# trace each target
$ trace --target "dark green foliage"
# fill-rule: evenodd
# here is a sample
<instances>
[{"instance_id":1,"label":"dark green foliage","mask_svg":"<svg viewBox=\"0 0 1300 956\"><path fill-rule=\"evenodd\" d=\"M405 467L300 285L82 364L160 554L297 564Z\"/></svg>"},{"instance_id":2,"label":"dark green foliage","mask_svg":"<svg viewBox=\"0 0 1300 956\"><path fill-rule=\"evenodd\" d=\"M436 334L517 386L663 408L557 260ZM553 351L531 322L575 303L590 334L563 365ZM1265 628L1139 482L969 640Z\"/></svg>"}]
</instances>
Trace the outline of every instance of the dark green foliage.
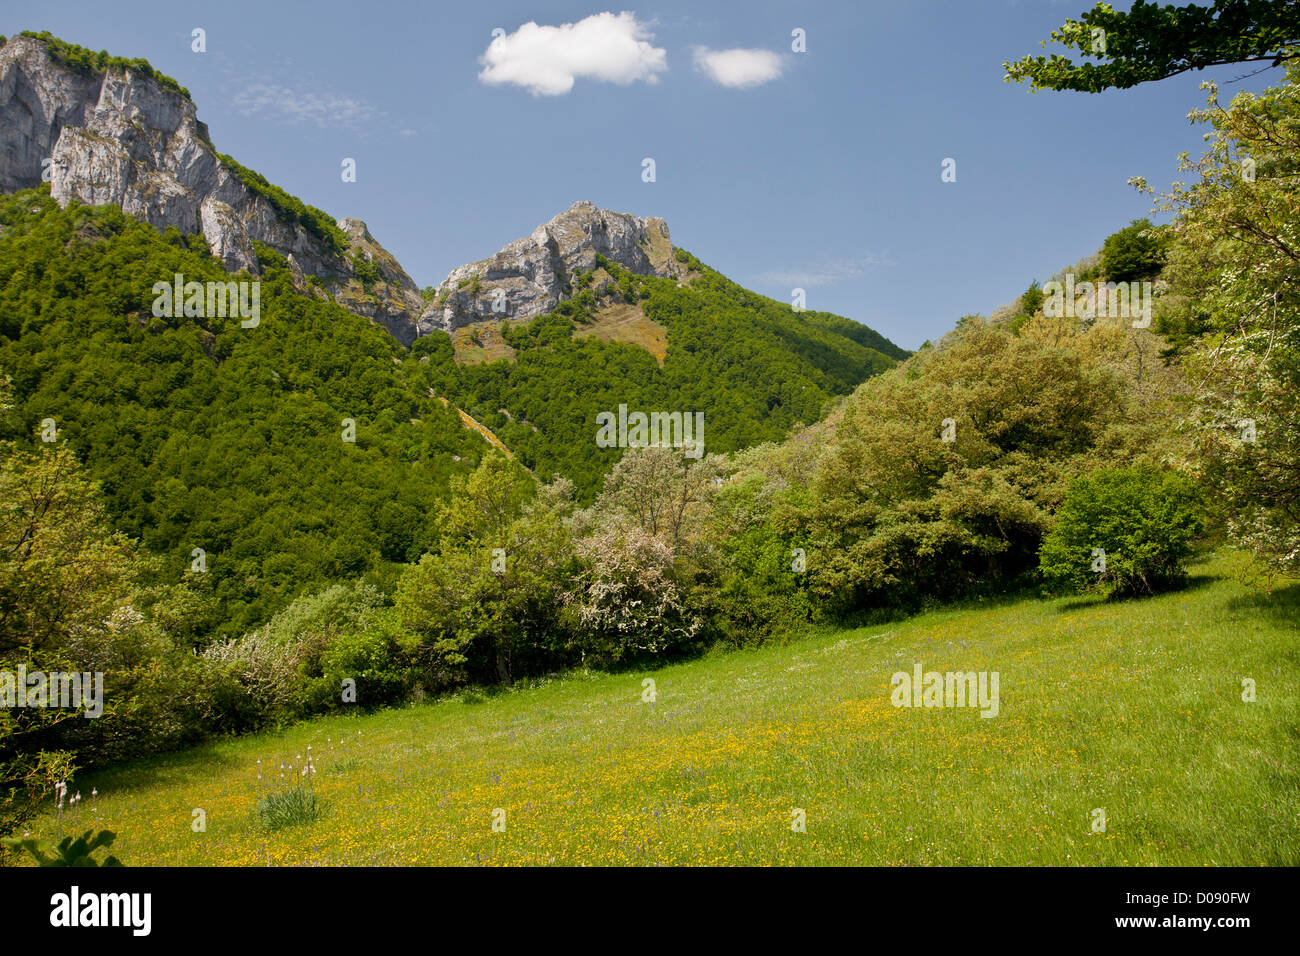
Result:
<instances>
[{"instance_id":1,"label":"dark green foliage","mask_svg":"<svg viewBox=\"0 0 1300 956\"><path fill-rule=\"evenodd\" d=\"M1020 303L1020 309L1023 314L1031 316L1041 308L1045 300L1045 296L1039 283L1036 279L1021 296Z\"/></svg>"},{"instance_id":2,"label":"dark green foliage","mask_svg":"<svg viewBox=\"0 0 1300 956\"><path fill-rule=\"evenodd\" d=\"M567 572L573 567L572 549L563 518L572 505L567 481L540 487L517 463L491 453L467 480L453 479L450 501L441 507L438 519L440 534L437 548L406 569L396 595L397 617L386 620L395 641L403 629L409 637L405 645L421 671L421 681L428 690L466 681L512 682L516 677L541 673L561 660L564 637L558 619Z\"/></svg>"},{"instance_id":3,"label":"dark green foliage","mask_svg":"<svg viewBox=\"0 0 1300 956\"><path fill-rule=\"evenodd\" d=\"M1034 280L1017 301L1014 312L1008 317L1008 326L1013 331L1018 331L1041 309L1046 298L1038 281Z\"/></svg>"},{"instance_id":4,"label":"dark green foliage","mask_svg":"<svg viewBox=\"0 0 1300 956\"><path fill-rule=\"evenodd\" d=\"M708 602L707 609L713 619L712 634L733 645L757 644L776 634L795 630L808 624L815 616L815 603L807 588L807 575L798 561L790 539L775 526L770 512L771 506L756 502L757 483L752 480L733 487L718 497L717 514L725 523L728 515L744 510L756 516L747 524L736 522L730 533L719 536L721 563L714 588L702 597Z\"/></svg>"},{"instance_id":5,"label":"dark green foliage","mask_svg":"<svg viewBox=\"0 0 1300 956\"><path fill-rule=\"evenodd\" d=\"M13 850L25 850L30 853L39 867L122 867L121 862L110 854L101 863L94 858L93 852L102 847L107 848L114 842L116 835L113 831L103 830L96 833L90 829L78 838L66 837L52 850L35 839L2 838L0 843Z\"/></svg>"},{"instance_id":6,"label":"dark green foliage","mask_svg":"<svg viewBox=\"0 0 1300 956\"><path fill-rule=\"evenodd\" d=\"M647 351L634 345L572 337L574 327L590 321L600 301L590 287L528 324L507 326L502 335L518 353L513 360L457 368L455 382L440 386L431 380L442 368L429 362L427 372L436 391L446 386L459 405L496 433L522 462L543 477L558 473L573 480L581 497L589 500L622 450L595 446L596 414L627 404L629 410L704 412L707 452L729 451L782 437L794 424L819 421L830 399L848 393L864 379L884 371L909 354L868 327L825 312L795 312L787 305L746 290L690 257L700 276L680 289L673 280L639 276L628 279L627 299L635 282L645 315L667 328L669 348L663 369ZM628 273L603 258L596 261L622 284Z\"/></svg>"},{"instance_id":7,"label":"dark green foliage","mask_svg":"<svg viewBox=\"0 0 1300 956\"><path fill-rule=\"evenodd\" d=\"M35 447L37 423L49 416L101 487L114 525L165 559L160 579L177 582L190 567L193 548L205 550L218 632L233 636L262 621L306 589L419 555L431 540L423 516L445 491L449 475L472 465L488 446L393 360L406 354L386 333L345 310L293 292L289 275L268 257L261 287L261 323L247 330L234 318L154 318L151 287L180 271L189 282L229 278L206 253L172 245L159 233L112 208L58 207L39 189L0 198L0 368L12 376L20 440ZM342 441L342 419L356 421L356 443Z\"/></svg>"},{"instance_id":8,"label":"dark green foliage","mask_svg":"<svg viewBox=\"0 0 1300 956\"><path fill-rule=\"evenodd\" d=\"M677 261L687 265L688 269L694 271L702 271L704 268L703 264L692 254L681 248L674 249L674 256Z\"/></svg>"},{"instance_id":9,"label":"dark green foliage","mask_svg":"<svg viewBox=\"0 0 1300 956\"><path fill-rule=\"evenodd\" d=\"M1185 560L1192 554L1192 543L1203 529L1195 488L1189 480L1177 473L1147 468L1102 470L1076 479L1070 486L1055 519L1054 527L1044 540L1040 552L1040 573L1049 584L1074 590L1106 590L1115 595L1150 593L1174 586L1185 578Z\"/></svg>"},{"instance_id":10,"label":"dark green foliage","mask_svg":"<svg viewBox=\"0 0 1300 956\"><path fill-rule=\"evenodd\" d=\"M154 69L146 60L141 58L129 59L109 55L106 51L94 52L84 47L61 40L47 31L38 32L22 31L21 36L42 40L52 59L75 71L85 74L100 73L110 70L128 70L135 74L151 78L160 85L190 99L190 92L174 79Z\"/></svg>"},{"instance_id":11,"label":"dark green foliage","mask_svg":"<svg viewBox=\"0 0 1300 956\"><path fill-rule=\"evenodd\" d=\"M349 257L356 277L366 291L371 292L376 284L380 282L382 278L378 267L374 262L362 255L354 254Z\"/></svg>"},{"instance_id":12,"label":"dark green foliage","mask_svg":"<svg viewBox=\"0 0 1300 956\"><path fill-rule=\"evenodd\" d=\"M1110 3L1100 2L1076 20L1068 20L1050 39L1098 62L1075 62L1061 55L1031 56L1003 64L1007 80L1030 81L1031 88L1099 92L1111 88L1123 88L1221 64L1259 62L1275 65L1295 56L1300 40L1300 22L1294 0L1216 0L1208 6L1193 4L1175 5L1136 0L1128 11L1116 11Z\"/></svg>"},{"instance_id":13,"label":"dark green foliage","mask_svg":"<svg viewBox=\"0 0 1300 956\"><path fill-rule=\"evenodd\" d=\"M319 666L320 676L310 683L306 692L308 709L317 712L341 706L344 680L355 682L355 703L362 708L371 709L398 704L405 698L412 684L410 662L400 644L404 634L393 611L389 610L367 616L364 622L346 630L331 641L320 656Z\"/></svg>"},{"instance_id":14,"label":"dark green foliage","mask_svg":"<svg viewBox=\"0 0 1300 956\"><path fill-rule=\"evenodd\" d=\"M1146 218L1134 220L1131 225L1113 234L1106 239L1101 250L1100 263L1101 271L1109 281L1122 282L1151 277L1159 272L1164 265L1166 242Z\"/></svg>"}]
</instances>

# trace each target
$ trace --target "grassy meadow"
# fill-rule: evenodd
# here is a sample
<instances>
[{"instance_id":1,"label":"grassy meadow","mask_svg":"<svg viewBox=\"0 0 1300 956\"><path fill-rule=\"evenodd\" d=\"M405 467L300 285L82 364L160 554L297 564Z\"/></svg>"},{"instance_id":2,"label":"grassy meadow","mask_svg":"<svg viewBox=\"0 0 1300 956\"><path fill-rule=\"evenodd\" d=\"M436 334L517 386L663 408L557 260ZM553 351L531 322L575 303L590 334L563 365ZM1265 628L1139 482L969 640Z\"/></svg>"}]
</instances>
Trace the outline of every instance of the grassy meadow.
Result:
<instances>
[{"instance_id":1,"label":"grassy meadow","mask_svg":"<svg viewBox=\"0 0 1300 956\"><path fill-rule=\"evenodd\" d=\"M938 611L876 627L811 635L785 645L721 654L651 672L575 675L487 696L476 694L364 715L320 719L276 733L221 742L79 778L80 809L37 819L32 835L44 838L101 825L119 833L113 852L127 865L633 864L769 864L1294 865L1300 861L1296 825L1300 809L1300 586L1281 587L1270 597L1237 581L1235 555L1222 554L1195 566L1187 590L1142 600L1024 599ZM895 708L889 678L919 661L927 670L1000 672L1000 714L987 720L975 709ZM322 814L315 822L266 831L253 812L259 795L279 784L279 763L306 754L310 744ZM1242 701L1242 677L1256 681L1257 700ZM1091 832L1096 808L1106 811L1106 831ZM192 830L195 807L206 813L206 833ZM795 808L805 811L806 833L791 828ZM647 676L657 685L653 704L642 700Z\"/></svg>"}]
</instances>

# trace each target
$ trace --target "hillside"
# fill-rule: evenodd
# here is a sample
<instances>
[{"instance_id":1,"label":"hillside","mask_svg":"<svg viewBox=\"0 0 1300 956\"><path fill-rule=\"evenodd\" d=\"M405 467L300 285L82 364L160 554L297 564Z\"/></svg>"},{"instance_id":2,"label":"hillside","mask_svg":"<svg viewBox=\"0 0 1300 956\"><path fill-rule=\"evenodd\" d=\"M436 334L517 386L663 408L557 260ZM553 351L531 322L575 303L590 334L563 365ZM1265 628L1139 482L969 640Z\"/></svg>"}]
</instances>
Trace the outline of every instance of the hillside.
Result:
<instances>
[{"instance_id":1,"label":"hillside","mask_svg":"<svg viewBox=\"0 0 1300 956\"><path fill-rule=\"evenodd\" d=\"M358 717L336 717L129 765L77 780L83 793L97 787L97 821L120 834L113 850L129 865L633 864L928 865L1295 865L1300 751L1292 734L1300 683L1293 646L1300 633L1300 589L1293 585L1268 598L1231 580L1236 560L1222 557L1195 568L1189 589L1140 602L1027 599L940 611L909 619L654 670L655 702L642 701L644 672L578 675L485 698L477 694ZM986 721L973 709L910 709L890 706L891 675L920 663L926 670L999 671L999 718ZM319 771L313 787L327 808L318 821L268 833L258 828L253 807L281 762L300 763L310 747ZM207 833L196 835L186 826L193 806L206 809ZM1241 677L1259 678L1259 700L1242 702ZM30 827L37 836L59 832L51 813ZM795 807L806 813L806 833L791 830ZM505 832L493 832L493 811L504 809ZM1092 832L1098 808L1106 812L1105 832ZM270 778L258 785L258 760Z\"/></svg>"},{"instance_id":2,"label":"hillside","mask_svg":"<svg viewBox=\"0 0 1300 956\"><path fill-rule=\"evenodd\" d=\"M588 317L584 299L561 304L561 311L503 331L517 353L513 361L458 367L446 332L420 338L411 352L356 313L304 291L287 259L259 244L262 317L257 329L243 329L237 319L151 317L154 283L181 273L189 282L231 279L202 238L139 223L111 206L60 205L37 188L0 198L0 369L14 381L21 443L39 448L39 424L49 417L103 488L114 525L163 559L162 580L179 581L198 547L210 556L213 608L196 627L232 635L256 624L310 587L364 573L390 584L394 565L415 560L432 545L431 513L446 492L448 476L473 469L488 446L432 395L446 398L498 437L525 466L542 475L565 474L589 497L623 450L597 448L594 439L596 412L620 405L705 412L711 453L780 438L794 423L817 421L828 401L894 361L840 333L848 321L815 313L796 315L715 275L679 290L671 280L643 277L641 308L669 331L665 367L639 346L573 335ZM342 420L356 421L356 444L340 441Z\"/></svg>"},{"instance_id":3,"label":"hillside","mask_svg":"<svg viewBox=\"0 0 1300 956\"><path fill-rule=\"evenodd\" d=\"M309 588L417 558L430 542L428 511L446 493L448 477L472 467L489 447L404 372L402 346L366 321L340 307L294 291L291 271L264 246L259 325L245 329L238 318L152 316L153 284L181 272L189 282L229 279L198 238L160 232L109 207L59 206L39 189L0 198L0 373L11 377L16 399L14 437L22 447L40 449L41 423L48 419L101 486L113 524L161 559L160 580L177 581L191 566L193 549L204 550L209 574L187 576L212 604L188 628L237 635ZM355 442L343 441L344 418L355 422Z\"/></svg>"},{"instance_id":4,"label":"hillside","mask_svg":"<svg viewBox=\"0 0 1300 956\"><path fill-rule=\"evenodd\" d=\"M38 427L49 418L103 490L112 524L161 560L155 580L177 584L200 549L212 565L190 635L237 634L260 623L304 591L361 575L390 590L400 565L418 559L433 544L432 518L451 477L476 467L492 435L538 475L565 474L588 500L622 450L595 447L596 414L620 406L705 413L709 452L781 438L793 424L820 419L828 402L907 354L865 327L817 312L797 315L710 272L700 283L693 259L670 245L666 224L577 204L516 245L530 264L559 270L515 283L509 321L484 348L460 342L461 353L510 361L460 367L446 330L416 318L442 308L448 327L465 336L459 302L477 296L481 262L453 272L433 305L424 301L408 275L358 218L333 219L216 150L186 88L140 61L97 54L47 35L26 33L0 45L0 283L0 374L13 378L20 445L39 448ZM262 318L258 328L200 315L151 318L155 284L179 274L186 282L260 282ZM641 309L640 336L606 332L597 314L625 307ZM340 440L344 419L355 422L356 442ZM433 396L461 409L470 426Z\"/></svg>"},{"instance_id":5,"label":"hillside","mask_svg":"<svg viewBox=\"0 0 1300 956\"><path fill-rule=\"evenodd\" d=\"M63 207L73 200L92 205L111 204L161 230L171 228L203 238L212 254L230 270L259 275L266 262L256 245L264 244L287 261L302 290L311 276L322 296L332 297L357 314L374 320L405 345L411 343L422 304L416 285L359 220L336 221L216 149L187 90L145 62L97 54L44 33L25 32L0 45L0 190L10 192L49 183L52 197Z\"/></svg>"},{"instance_id":6,"label":"hillside","mask_svg":"<svg viewBox=\"0 0 1300 956\"><path fill-rule=\"evenodd\" d=\"M691 281L634 274L601 255L591 271L575 275L575 293L548 313L528 321L478 322L457 328L455 347L446 333L435 330L418 341L410 354L420 373L441 394L455 394L460 405L495 432L538 475L560 474L576 482L580 495L590 497L624 449L598 447L594 440L598 413L626 406L631 410L704 413L706 452L722 453L781 438L794 426L820 421L833 401L909 354L869 328L827 312L794 312L787 305L746 290L679 248L674 256ZM621 334L613 319L632 312L636 325ZM600 288L590 282L594 272L610 277ZM665 356L656 355L657 333L664 337ZM459 349L464 365L449 361Z\"/></svg>"},{"instance_id":7,"label":"hillside","mask_svg":"<svg viewBox=\"0 0 1300 956\"><path fill-rule=\"evenodd\" d=\"M284 257L300 291L311 291L379 324L405 346L434 330L453 331L467 323L506 316L524 319L543 314L573 294L572 279L602 253L633 273L677 278L682 271L663 220L613 213L582 200L490 258L454 269L427 302L400 263L374 237L360 218L335 219L217 150L187 89L142 61L93 52L44 33L26 32L0 43L0 191L13 192L47 182L57 203L110 204L155 227L203 237L211 253L229 270L259 275L265 264L259 244Z\"/></svg>"}]
</instances>

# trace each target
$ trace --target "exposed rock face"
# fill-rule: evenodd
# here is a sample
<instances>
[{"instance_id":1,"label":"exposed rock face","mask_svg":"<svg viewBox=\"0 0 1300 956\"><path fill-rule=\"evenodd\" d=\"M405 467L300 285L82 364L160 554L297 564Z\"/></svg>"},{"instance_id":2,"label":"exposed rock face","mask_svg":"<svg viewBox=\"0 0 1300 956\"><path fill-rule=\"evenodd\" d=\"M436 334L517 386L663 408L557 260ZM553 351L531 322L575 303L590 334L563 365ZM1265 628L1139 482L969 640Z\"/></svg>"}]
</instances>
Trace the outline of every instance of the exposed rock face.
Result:
<instances>
[{"instance_id":1,"label":"exposed rock face","mask_svg":"<svg viewBox=\"0 0 1300 956\"><path fill-rule=\"evenodd\" d=\"M545 313L570 295L570 281L577 270L594 270L598 254L636 274L673 277L679 274L667 226L662 219L637 217L598 209L593 203L581 201L535 230L530 236L510 243L494 256L454 269L438 287L435 298L419 317L418 330L423 335L437 328L450 332L469 323L491 319L526 318Z\"/></svg>"},{"instance_id":2,"label":"exposed rock face","mask_svg":"<svg viewBox=\"0 0 1300 956\"><path fill-rule=\"evenodd\" d=\"M222 260L229 272L246 271L250 273L257 273L257 262L255 250L243 222L229 204L210 197L203 201L200 210L201 231L208 242L213 255Z\"/></svg>"},{"instance_id":3,"label":"exposed rock face","mask_svg":"<svg viewBox=\"0 0 1300 956\"><path fill-rule=\"evenodd\" d=\"M350 250L360 259L372 265L379 281L372 282L367 296L365 286L357 279L336 295L336 301L353 311L371 318L390 330L399 341L408 346L417 338L416 320L425 306L418 288L393 255L375 240L362 220L354 218L343 218L337 224L348 237Z\"/></svg>"},{"instance_id":4,"label":"exposed rock face","mask_svg":"<svg viewBox=\"0 0 1300 956\"><path fill-rule=\"evenodd\" d=\"M48 177L55 201L119 205L123 211L160 229L173 226L185 233L203 233L212 251L231 270L258 271L253 239L291 257L303 273L318 277L341 304L384 325L397 338L408 345L415 337L416 319L424 305L412 280L361 224L358 234L345 228L351 244L345 250L319 238L253 190L219 158L190 98L128 69L83 74L52 59L41 39L17 36L0 48L0 189L8 191L35 187ZM384 280L364 289L350 260L354 254L377 263Z\"/></svg>"}]
</instances>

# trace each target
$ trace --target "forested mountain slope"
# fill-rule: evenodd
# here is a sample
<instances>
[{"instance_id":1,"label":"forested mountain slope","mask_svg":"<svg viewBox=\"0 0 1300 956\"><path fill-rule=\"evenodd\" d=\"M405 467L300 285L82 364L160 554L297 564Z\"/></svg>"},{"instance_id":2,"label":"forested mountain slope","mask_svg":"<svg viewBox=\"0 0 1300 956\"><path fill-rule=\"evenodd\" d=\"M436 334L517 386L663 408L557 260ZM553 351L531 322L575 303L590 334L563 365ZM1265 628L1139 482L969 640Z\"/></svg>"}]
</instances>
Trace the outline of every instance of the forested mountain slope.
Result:
<instances>
[{"instance_id":1,"label":"forested mountain slope","mask_svg":"<svg viewBox=\"0 0 1300 956\"><path fill-rule=\"evenodd\" d=\"M497 436L520 462L542 477L564 474L588 502L624 449L596 444L597 414L628 409L704 415L704 451L723 452L782 438L794 424L819 420L833 401L908 354L863 325L826 313L803 312L745 290L670 244L664 223L578 204L534 232L537 249L568 255L528 310L510 312L500 331L515 353L505 361L458 364L448 332L414 319L439 307L478 321L481 268L454 280L433 299L422 296L395 258L355 219L335 220L215 150L186 88L141 61L95 53L45 34L23 34L0 47L0 239L0 374L11 377L15 404L10 437L29 449L64 440L101 487L110 521L157 559L155 578L175 584L199 561L210 573L192 576L195 632L243 633L304 592L366 574L384 589L436 540L430 518L452 475L476 466L489 444L460 420L459 407ZM261 302L256 324L201 309L158 314L156 285L242 282ZM663 337L662 361L636 344L591 334L611 307L629 311Z\"/></svg>"},{"instance_id":2,"label":"forested mountain slope","mask_svg":"<svg viewBox=\"0 0 1300 956\"><path fill-rule=\"evenodd\" d=\"M111 207L59 206L40 189L0 197L0 371L13 379L21 441L37 447L47 418L101 485L115 526L164 559L164 576L175 580L191 565L193 549L204 549L209 573L194 579L209 584L225 615L220 628L236 634L309 586L418 556L427 545L424 516L446 489L448 476L475 463L488 446L405 373L399 343L345 309L293 291L290 273L264 246L259 324L245 329L238 318L159 318L152 315L153 285L181 273L188 282L230 279L199 238L159 232ZM355 442L343 441L345 418L355 422Z\"/></svg>"}]
</instances>

